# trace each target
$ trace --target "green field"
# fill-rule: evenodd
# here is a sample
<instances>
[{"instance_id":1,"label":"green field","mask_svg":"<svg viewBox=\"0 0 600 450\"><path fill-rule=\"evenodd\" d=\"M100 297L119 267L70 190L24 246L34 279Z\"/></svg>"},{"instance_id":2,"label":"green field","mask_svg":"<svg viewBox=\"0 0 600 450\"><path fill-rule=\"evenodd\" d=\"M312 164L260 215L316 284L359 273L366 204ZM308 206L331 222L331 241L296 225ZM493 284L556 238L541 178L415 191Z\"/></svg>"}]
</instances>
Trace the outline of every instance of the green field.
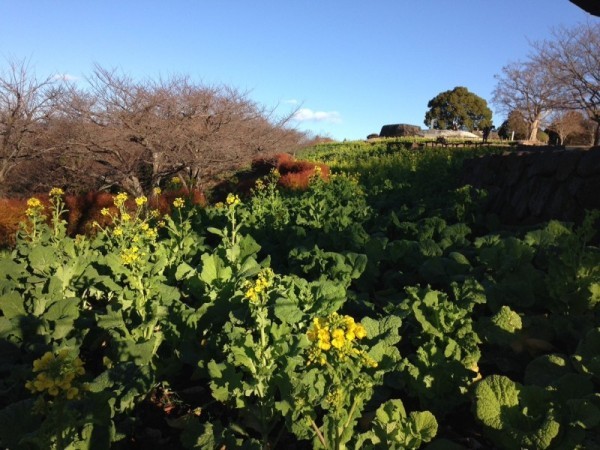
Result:
<instances>
[{"instance_id":1,"label":"green field","mask_svg":"<svg viewBox=\"0 0 600 450\"><path fill-rule=\"evenodd\" d=\"M60 194L52 195L54 209L46 211L33 200L13 251L0 253L0 447L14 449L274 449L600 449L600 250L591 244L597 212L577 228L556 221L526 228L506 228L480 208L487 193L459 183L463 159L507 150L503 147L410 149L402 140L324 144L306 150L298 157L328 164L333 172L328 182L315 175L306 191L278 189L276 172L268 176L246 197L232 192L223 203L204 208L192 207L184 198L175 200L173 215L164 218L149 209L146 197L136 198L134 209L126 209L124 195L116 197L110 227L97 227L93 237L67 237ZM54 218L50 227L41 219L44 214Z\"/></svg>"}]
</instances>

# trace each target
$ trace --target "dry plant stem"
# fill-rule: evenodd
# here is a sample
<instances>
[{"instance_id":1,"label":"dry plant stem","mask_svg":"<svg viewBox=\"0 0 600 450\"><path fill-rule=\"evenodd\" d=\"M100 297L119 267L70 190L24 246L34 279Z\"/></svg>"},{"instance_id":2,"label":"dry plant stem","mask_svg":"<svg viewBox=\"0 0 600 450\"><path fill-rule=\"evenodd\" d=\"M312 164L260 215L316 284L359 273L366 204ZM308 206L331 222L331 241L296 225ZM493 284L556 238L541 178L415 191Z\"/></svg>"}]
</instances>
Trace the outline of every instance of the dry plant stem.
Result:
<instances>
[{"instance_id":1,"label":"dry plant stem","mask_svg":"<svg viewBox=\"0 0 600 450\"><path fill-rule=\"evenodd\" d=\"M327 443L323 435L315 423L314 420L310 419L310 422L312 427L315 431L320 441L325 448L328 448Z\"/></svg>"}]
</instances>

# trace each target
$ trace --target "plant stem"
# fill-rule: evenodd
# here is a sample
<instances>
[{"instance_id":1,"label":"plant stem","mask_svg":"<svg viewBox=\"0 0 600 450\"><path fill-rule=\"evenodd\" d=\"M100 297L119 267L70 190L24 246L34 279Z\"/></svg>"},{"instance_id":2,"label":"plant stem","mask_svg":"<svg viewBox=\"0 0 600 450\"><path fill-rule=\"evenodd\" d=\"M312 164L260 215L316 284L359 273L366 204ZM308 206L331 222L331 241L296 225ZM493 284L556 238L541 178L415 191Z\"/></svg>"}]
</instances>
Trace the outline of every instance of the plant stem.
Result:
<instances>
[{"instance_id":1,"label":"plant stem","mask_svg":"<svg viewBox=\"0 0 600 450\"><path fill-rule=\"evenodd\" d=\"M312 427L316 433L322 445L327 449L328 447L327 443L323 435L311 417L310 422Z\"/></svg>"}]
</instances>

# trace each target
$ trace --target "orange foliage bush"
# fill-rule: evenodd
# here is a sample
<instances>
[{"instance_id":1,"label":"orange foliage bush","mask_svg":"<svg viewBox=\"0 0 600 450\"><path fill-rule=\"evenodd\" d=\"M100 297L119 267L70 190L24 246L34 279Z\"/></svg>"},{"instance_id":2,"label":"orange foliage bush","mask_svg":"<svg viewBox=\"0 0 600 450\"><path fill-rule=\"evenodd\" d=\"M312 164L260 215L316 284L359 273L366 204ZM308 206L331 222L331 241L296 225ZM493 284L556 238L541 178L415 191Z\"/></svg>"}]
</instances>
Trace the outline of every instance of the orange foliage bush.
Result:
<instances>
[{"instance_id":1,"label":"orange foliage bush","mask_svg":"<svg viewBox=\"0 0 600 450\"><path fill-rule=\"evenodd\" d=\"M320 168L320 176L325 180L329 180L329 167L325 164L306 161L296 161L292 155L285 153L281 153L268 158L255 159L252 163L252 168L255 179L261 176L268 174L271 170L275 169L279 172L281 176L278 184L283 187L293 189L306 189L309 184L310 178L314 176L316 167Z\"/></svg>"},{"instance_id":2,"label":"orange foliage bush","mask_svg":"<svg viewBox=\"0 0 600 450\"><path fill-rule=\"evenodd\" d=\"M319 175L325 180L329 180L329 168L326 164L307 162L309 161L288 161L281 164L278 168L281 175L278 183L280 186L292 189L306 189L308 186L311 178L319 172Z\"/></svg>"},{"instance_id":3,"label":"orange foliage bush","mask_svg":"<svg viewBox=\"0 0 600 450\"><path fill-rule=\"evenodd\" d=\"M89 192L81 195L68 195L64 197L65 205L67 212L64 218L67 222L67 233L72 236L79 234L89 234L93 232L93 223L96 222L103 227L109 225L111 221L110 217L101 215L102 208L107 208L113 215L117 213L117 209L114 205L114 195L104 192ZM0 199L0 247L9 247L15 244L16 233L19 228L19 223L26 219L27 199ZM154 196L149 199L148 206L152 209L157 209L163 214L171 213L173 199L180 197L188 200L191 204L205 206L206 200L203 193L196 190L181 189L173 191L167 191L158 196ZM35 195L47 209L50 204L48 195ZM126 204L126 208L136 210L135 199L131 198ZM51 216L47 210L46 215Z\"/></svg>"},{"instance_id":4,"label":"orange foliage bush","mask_svg":"<svg viewBox=\"0 0 600 450\"><path fill-rule=\"evenodd\" d=\"M0 209L1 213L0 218L0 247L12 246L15 242L16 233L19 227L19 223L25 218L26 200L18 199L0 199Z\"/></svg>"}]
</instances>

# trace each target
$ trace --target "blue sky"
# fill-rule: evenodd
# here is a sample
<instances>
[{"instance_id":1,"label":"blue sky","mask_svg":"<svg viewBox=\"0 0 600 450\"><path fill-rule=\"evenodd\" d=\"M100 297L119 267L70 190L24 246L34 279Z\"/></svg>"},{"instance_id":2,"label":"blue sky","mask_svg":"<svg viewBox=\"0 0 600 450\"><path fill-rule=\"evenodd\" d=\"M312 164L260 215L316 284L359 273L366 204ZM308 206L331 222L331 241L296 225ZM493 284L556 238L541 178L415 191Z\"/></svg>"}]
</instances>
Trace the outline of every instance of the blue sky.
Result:
<instances>
[{"instance_id":1,"label":"blue sky","mask_svg":"<svg viewBox=\"0 0 600 450\"><path fill-rule=\"evenodd\" d=\"M313 0L218 0L206 1L102 0L0 0L0 68L10 59L28 59L37 77L60 74L78 78L82 84L95 65L119 71L138 79L185 74L204 84L226 84L249 92L249 97L283 115L299 107L295 125L300 129L342 140L362 139L389 123L408 123L422 126L428 101L442 91L464 86L490 103L496 82L494 78L508 62L525 58L530 50L529 42L550 37L553 27L574 25L587 21L598 21L566 0ZM502 114L494 114L495 125L501 125Z\"/></svg>"}]
</instances>

